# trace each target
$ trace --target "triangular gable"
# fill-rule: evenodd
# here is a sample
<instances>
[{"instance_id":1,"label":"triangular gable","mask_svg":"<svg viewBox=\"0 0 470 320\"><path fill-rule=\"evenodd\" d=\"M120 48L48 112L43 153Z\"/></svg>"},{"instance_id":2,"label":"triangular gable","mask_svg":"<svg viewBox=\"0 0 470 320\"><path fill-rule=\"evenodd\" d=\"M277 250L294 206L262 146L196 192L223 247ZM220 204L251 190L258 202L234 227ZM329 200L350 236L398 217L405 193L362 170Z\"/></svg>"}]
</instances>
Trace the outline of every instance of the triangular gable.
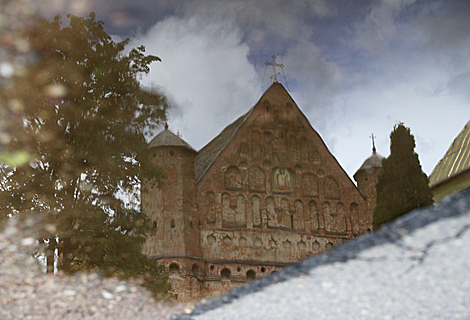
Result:
<instances>
[{"instance_id":1,"label":"triangular gable","mask_svg":"<svg viewBox=\"0 0 470 320\"><path fill-rule=\"evenodd\" d=\"M198 155L195 162L196 180L197 184L209 170L211 166L222 152L227 148L230 143L241 129L245 123L247 123L256 108L262 108L262 102L268 98L272 100L280 99L289 100L297 110L300 117L297 121L300 126L306 127L305 129L317 135L318 140L322 145L336 165L348 179L352 186L357 190L356 186L349 176L344 170L335 157L331 153L321 137L315 129L311 125L309 121L297 105L290 95L280 83L273 83L265 92L254 106L250 110L224 129L220 134L199 151Z\"/></svg>"}]
</instances>

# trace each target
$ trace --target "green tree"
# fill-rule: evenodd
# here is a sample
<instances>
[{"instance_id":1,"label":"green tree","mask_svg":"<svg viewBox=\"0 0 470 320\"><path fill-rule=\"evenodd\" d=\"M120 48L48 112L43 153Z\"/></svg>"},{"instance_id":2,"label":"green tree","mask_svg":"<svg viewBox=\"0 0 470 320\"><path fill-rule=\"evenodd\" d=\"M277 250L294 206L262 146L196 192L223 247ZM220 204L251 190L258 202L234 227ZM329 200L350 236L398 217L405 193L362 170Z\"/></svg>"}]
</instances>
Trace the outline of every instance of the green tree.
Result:
<instances>
[{"instance_id":1,"label":"green tree","mask_svg":"<svg viewBox=\"0 0 470 320\"><path fill-rule=\"evenodd\" d=\"M374 230L379 229L382 224L389 222L416 208L433 204L433 198L429 185L428 178L422 170L418 156L414 151L415 145L415 140L409 128L405 127L403 123L398 123L390 135L391 143L391 153L389 157L383 160L383 175L380 175L376 186L377 192L376 206L373 215L373 226Z\"/></svg>"},{"instance_id":2,"label":"green tree","mask_svg":"<svg viewBox=\"0 0 470 320\"><path fill-rule=\"evenodd\" d=\"M143 275L145 284L156 293L165 294L169 289L167 271L140 252L146 236L152 230L148 217L139 210L139 190L142 177L159 184L163 172L152 164L145 139L166 117L167 101L161 93L144 89L140 84L140 77L149 72L149 65L160 58L146 54L143 46L125 52L129 39L115 43L104 30L102 21L97 21L93 12L86 19L68 14L69 25L64 28L58 15L52 22L39 20L25 29L24 39L28 40L29 53L27 66L16 73L8 90L2 90L0 98L12 116L6 130L9 134L8 148L13 153L19 150L30 155L29 161L4 171L4 178L1 183L0 210L4 216L35 217L41 232L40 241L46 245L49 271L53 268L54 252L58 252L59 268L68 274L80 270L98 270L105 276L119 275L123 278Z\"/></svg>"}]
</instances>

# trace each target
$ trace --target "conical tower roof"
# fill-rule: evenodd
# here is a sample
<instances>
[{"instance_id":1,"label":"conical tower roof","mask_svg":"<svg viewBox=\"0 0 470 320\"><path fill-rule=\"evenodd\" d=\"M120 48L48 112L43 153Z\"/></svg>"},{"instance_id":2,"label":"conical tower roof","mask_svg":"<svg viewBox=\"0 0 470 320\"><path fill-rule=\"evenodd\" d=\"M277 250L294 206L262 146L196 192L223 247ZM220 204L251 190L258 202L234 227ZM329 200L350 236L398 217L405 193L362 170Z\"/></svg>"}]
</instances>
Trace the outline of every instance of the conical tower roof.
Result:
<instances>
[{"instance_id":1,"label":"conical tower roof","mask_svg":"<svg viewBox=\"0 0 470 320\"><path fill-rule=\"evenodd\" d=\"M375 144L373 139L373 146L372 150L373 152L371 156L365 160L361 167L357 170L353 177L354 177L357 182L356 175L359 173L363 171L369 172L373 172L374 169L383 168L382 161L384 157L376 152ZM371 138L374 138L373 134Z\"/></svg>"},{"instance_id":2,"label":"conical tower roof","mask_svg":"<svg viewBox=\"0 0 470 320\"><path fill-rule=\"evenodd\" d=\"M432 172L429 178L430 184L430 188L445 181L469 169L470 169L470 120L464 127L457 137L454 140L444 156L438 163Z\"/></svg>"},{"instance_id":3,"label":"conical tower roof","mask_svg":"<svg viewBox=\"0 0 470 320\"><path fill-rule=\"evenodd\" d=\"M190 145L179 136L175 134L168 129L168 125L165 125L165 129L162 131L149 142L149 148L168 146L182 147L190 150L196 152Z\"/></svg>"},{"instance_id":4,"label":"conical tower roof","mask_svg":"<svg viewBox=\"0 0 470 320\"><path fill-rule=\"evenodd\" d=\"M372 155L368 158L366 159L362 165L357 171L372 169L377 168L381 168L382 166L382 160L385 158L379 154L375 151L374 151Z\"/></svg>"}]
</instances>

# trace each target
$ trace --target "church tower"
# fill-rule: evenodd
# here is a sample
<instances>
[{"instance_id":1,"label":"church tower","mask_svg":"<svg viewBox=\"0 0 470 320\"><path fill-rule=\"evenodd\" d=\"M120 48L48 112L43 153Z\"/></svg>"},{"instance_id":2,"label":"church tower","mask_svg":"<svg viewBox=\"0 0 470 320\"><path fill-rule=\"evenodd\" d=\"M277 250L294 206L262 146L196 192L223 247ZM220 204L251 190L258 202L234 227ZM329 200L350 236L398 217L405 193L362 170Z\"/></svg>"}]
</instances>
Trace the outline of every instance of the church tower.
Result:
<instances>
[{"instance_id":1,"label":"church tower","mask_svg":"<svg viewBox=\"0 0 470 320\"><path fill-rule=\"evenodd\" d=\"M368 208L367 211L370 216L370 220L372 221L372 217L375 206L377 194L376 189L376 184L377 184L379 175L383 173L382 160L385 158L376 152L374 138L375 138L372 134L373 147L372 151L373 151L372 155L368 158L365 161L362 165L356 172L353 177L357 183L357 186L359 190L366 199Z\"/></svg>"},{"instance_id":2,"label":"church tower","mask_svg":"<svg viewBox=\"0 0 470 320\"><path fill-rule=\"evenodd\" d=\"M195 181L194 162L197 152L180 137L169 130L166 124L165 129L161 132L149 143L150 153L155 165L161 168L166 176L162 181L162 185L158 187L153 187L142 193L142 209L152 221L156 232L154 236L149 237L143 248L143 253L154 259L159 259L161 263L167 266L170 271L170 281L173 287L183 296L187 295L193 297L198 295L199 291L194 273L194 265L201 257L201 252L199 240L198 218L195 200ZM188 293L177 289L181 287L190 288Z\"/></svg>"}]
</instances>

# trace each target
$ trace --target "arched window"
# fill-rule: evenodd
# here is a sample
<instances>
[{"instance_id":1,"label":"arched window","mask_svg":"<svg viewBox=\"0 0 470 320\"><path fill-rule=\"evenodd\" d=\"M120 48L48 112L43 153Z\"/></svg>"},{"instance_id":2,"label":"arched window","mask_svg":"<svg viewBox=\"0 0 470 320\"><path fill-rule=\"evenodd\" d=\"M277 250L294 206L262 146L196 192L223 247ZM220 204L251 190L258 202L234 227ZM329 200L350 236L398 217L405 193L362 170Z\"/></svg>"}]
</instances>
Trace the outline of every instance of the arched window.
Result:
<instances>
[{"instance_id":1,"label":"arched window","mask_svg":"<svg viewBox=\"0 0 470 320\"><path fill-rule=\"evenodd\" d=\"M242 190L242 182L241 173L239 169L236 167L233 166L229 167L225 173L225 188L229 190Z\"/></svg>"},{"instance_id":2,"label":"arched window","mask_svg":"<svg viewBox=\"0 0 470 320\"><path fill-rule=\"evenodd\" d=\"M179 265L176 263L171 263L169 267L169 275L172 276L178 276L180 274Z\"/></svg>"},{"instance_id":3,"label":"arched window","mask_svg":"<svg viewBox=\"0 0 470 320\"><path fill-rule=\"evenodd\" d=\"M222 268L221 275L221 280L224 281L228 281L230 280L231 272L228 268L224 268L223 270Z\"/></svg>"},{"instance_id":4,"label":"arched window","mask_svg":"<svg viewBox=\"0 0 470 320\"><path fill-rule=\"evenodd\" d=\"M310 173L305 173L302 177L302 183L301 181L302 191L302 195L305 197L317 197L318 195L318 181L314 174Z\"/></svg>"},{"instance_id":5,"label":"arched window","mask_svg":"<svg viewBox=\"0 0 470 320\"><path fill-rule=\"evenodd\" d=\"M200 273L200 269L198 264L194 263L196 264L193 264L192 269L192 274L195 275L199 274Z\"/></svg>"},{"instance_id":6,"label":"arched window","mask_svg":"<svg viewBox=\"0 0 470 320\"><path fill-rule=\"evenodd\" d=\"M250 192L265 192L265 176L264 171L260 168L256 166L254 166L249 168L248 174L249 180L249 188Z\"/></svg>"},{"instance_id":7,"label":"arched window","mask_svg":"<svg viewBox=\"0 0 470 320\"><path fill-rule=\"evenodd\" d=\"M256 273L255 271L250 269L250 270L247 271L246 276L246 282L249 283L253 282L256 278Z\"/></svg>"},{"instance_id":8,"label":"arched window","mask_svg":"<svg viewBox=\"0 0 470 320\"><path fill-rule=\"evenodd\" d=\"M325 194L325 198L336 199L340 199L339 188L338 182L331 176L329 176L325 178L324 186Z\"/></svg>"}]
</instances>

